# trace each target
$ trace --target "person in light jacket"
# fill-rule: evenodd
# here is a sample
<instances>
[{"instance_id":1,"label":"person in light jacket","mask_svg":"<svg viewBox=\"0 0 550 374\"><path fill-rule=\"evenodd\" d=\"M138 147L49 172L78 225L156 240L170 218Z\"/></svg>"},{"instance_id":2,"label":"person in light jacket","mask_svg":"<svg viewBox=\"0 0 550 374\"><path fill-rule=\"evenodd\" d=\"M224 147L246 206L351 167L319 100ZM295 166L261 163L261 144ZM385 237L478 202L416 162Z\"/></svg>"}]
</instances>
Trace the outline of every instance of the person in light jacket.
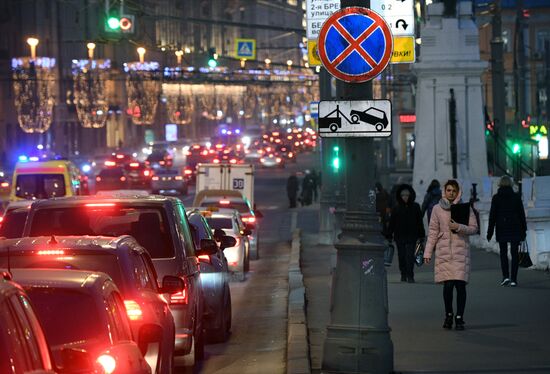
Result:
<instances>
[{"instance_id":1,"label":"person in light jacket","mask_svg":"<svg viewBox=\"0 0 550 374\"><path fill-rule=\"evenodd\" d=\"M520 242L525 240L526 236L527 227L524 208L522 203L521 196L513 191L513 180L508 176L502 176L499 182L499 189L492 199L488 225L487 240L490 241L496 228L496 239L499 244L500 250L500 260L503 279L500 285L505 286L509 285L513 287L517 286L517 279L519 258L518 251ZM511 280L510 277L508 255L508 243L510 243L511 260Z\"/></svg>"},{"instance_id":2,"label":"person in light jacket","mask_svg":"<svg viewBox=\"0 0 550 374\"><path fill-rule=\"evenodd\" d=\"M458 224L451 219L451 205L461 202L461 191L460 186L456 180L448 180L444 186L444 196L438 205L433 207L429 228L428 237L425 248L424 257L425 263L429 264L435 252L435 282L443 284L443 295L446 315L444 321L443 328L451 330L453 322L453 295L455 287L457 291L457 312L454 319L456 330L464 330L464 313L466 301L466 288L470 275L470 253L468 236L477 233L477 224L475 216L471 208L468 225Z\"/></svg>"}]
</instances>

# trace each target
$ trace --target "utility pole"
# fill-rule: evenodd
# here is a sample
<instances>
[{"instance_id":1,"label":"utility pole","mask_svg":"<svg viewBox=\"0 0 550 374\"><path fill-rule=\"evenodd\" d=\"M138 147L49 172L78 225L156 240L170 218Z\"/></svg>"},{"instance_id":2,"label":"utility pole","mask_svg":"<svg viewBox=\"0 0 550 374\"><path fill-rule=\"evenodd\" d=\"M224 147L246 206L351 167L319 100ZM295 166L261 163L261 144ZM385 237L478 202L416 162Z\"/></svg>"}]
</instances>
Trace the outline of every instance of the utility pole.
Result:
<instances>
[{"instance_id":1,"label":"utility pole","mask_svg":"<svg viewBox=\"0 0 550 374\"><path fill-rule=\"evenodd\" d=\"M545 87L546 107L546 119L548 123L550 120L550 40L545 40L544 44L545 58L544 62L545 72Z\"/></svg>"},{"instance_id":2,"label":"utility pole","mask_svg":"<svg viewBox=\"0 0 550 374\"><path fill-rule=\"evenodd\" d=\"M450 89L449 111L450 131L450 147L452 167L452 175L453 179L457 179L457 138L456 102L454 94L454 89Z\"/></svg>"},{"instance_id":3,"label":"utility pole","mask_svg":"<svg viewBox=\"0 0 550 374\"><path fill-rule=\"evenodd\" d=\"M505 93L504 74L503 47L504 41L502 37L502 28L501 7L500 0L496 0L494 5L492 21L491 59L492 96L493 116L494 126L495 144L497 144L497 140L501 135L504 139L506 135L505 106ZM495 153L493 157L497 165L505 168L506 160L506 155L504 150L499 150L498 146L495 146ZM493 173L499 169L495 167Z\"/></svg>"},{"instance_id":4,"label":"utility pole","mask_svg":"<svg viewBox=\"0 0 550 374\"><path fill-rule=\"evenodd\" d=\"M333 276L331 316L323 351L322 371L332 373L389 373L393 371L393 345L387 320L388 314L387 283L383 257L385 249L380 231L380 224L375 212L375 200L374 185L375 167L373 138L346 137L345 141L346 209L342 231L335 246L337 250L337 265ZM369 100L373 97L372 83L346 83L337 80L337 100ZM356 6L370 8L370 0L341 0L341 8Z\"/></svg>"},{"instance_id":5,"label":"utility pole","mask_svg":"<svg viewBox=\"0 0 550 374\"><path fill-rule=\"evenodd\" d=\"M525 78L525 61L526 63L524 36L524 12L523 0L517 0L517 6L514 39L514 62L513 60L514 78L515 104L515 115L512 134L516 135L516 137L519 137L519 125L521 121L525 116L526 112L526 101Z\"/></svg>"}]
</instances>

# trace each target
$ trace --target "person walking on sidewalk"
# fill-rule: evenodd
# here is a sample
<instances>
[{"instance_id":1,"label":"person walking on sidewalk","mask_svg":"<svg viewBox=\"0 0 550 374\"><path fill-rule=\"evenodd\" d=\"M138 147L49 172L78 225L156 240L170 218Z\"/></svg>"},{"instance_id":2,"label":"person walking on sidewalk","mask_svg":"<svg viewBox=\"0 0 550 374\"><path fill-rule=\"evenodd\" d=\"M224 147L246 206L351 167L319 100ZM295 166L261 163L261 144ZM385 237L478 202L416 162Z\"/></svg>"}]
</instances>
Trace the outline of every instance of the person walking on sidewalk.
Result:
<instances>
[{"instance_id":1,"label":"person walking on sidewalk","mask_svg":"<svg viewBox=\"0 0 550 374\"><path fill-rule=\"evenodd\" d=\"M292 208L296 208L296 203L298 192L299 186L299 182L296 173L292 173L287 180L287 187L286 185L288 200L289 198L289 207Z\"/></svg>"},{"instance_id":2,"label":"person walking on sidewalk","mask_svg":"<svg viewBox=\"0 0 550 374\"><path fill-rule=\"evenodd\" d=\"M438 204L441 199L442 194L439 181L437 179L433 179L430 184L424 197L422 205L422 218L426 213L429 226L432 211L433 207Z\"/></svg>"},{"instance_id":3,"label":"person walking on sidewalk","mask_svg":"<svg viewBox=\"0 0 550 374\"><path fill-rule=\"evenodd\" d=\"M513 287L517 286L517 280L519 256L518 253L520 242L525 240L526 236L527 227L524 208L522 203L521 196L513 191L513 180L508 176L504 176L500 179L498 192L493 196L490 210L487 234L487 240L490 241L496 228L496 240L499 244L500 250L500 258L503 281L499 285L504 286L509 285ZM508 243L510 243L511 261L511 279L510 277L508 255Z\"/></svg>"},{"instance_id":4,"label":"person walking on sidewalk","mask_svg":"<svg viewBox=\"0 0 550 374\"><path fill-rule=\"evenodd\" d=\"M387 235L388 241L395 240L398 251L399 268L401 273L401 281L406 281L410 283L415 283L414 276L415 253L416 241L424 239L425 233L419 204L415 202L416 195L414 189L409 184L402 184L396 191L396 198L397 204L392 210Z\"/></svg>"},{"instance_id":5,"label":"person walking on sidewalk","mask_svg":"<svg viewBox=\"0 0 550 374\"><path fill-rule=\"evenodd\" d=\"M457 313L454 318L456 330L464 330L464 313L466 301L466 285L469 281L470 271L470 253L468 236L477 233L477 221L471 208L467 225L459 224L451 220L451 205L460 203L462 192L457 180L448 180L444 186L444 195L439 204L433 208L429 228L428 237L424 253L424 262L429 264L435 251L435 283L443 283L443 296L446 313L443 328L451 330L453 322L453 295L455 287L457 292Z\"/></svg>"}]
</instances>

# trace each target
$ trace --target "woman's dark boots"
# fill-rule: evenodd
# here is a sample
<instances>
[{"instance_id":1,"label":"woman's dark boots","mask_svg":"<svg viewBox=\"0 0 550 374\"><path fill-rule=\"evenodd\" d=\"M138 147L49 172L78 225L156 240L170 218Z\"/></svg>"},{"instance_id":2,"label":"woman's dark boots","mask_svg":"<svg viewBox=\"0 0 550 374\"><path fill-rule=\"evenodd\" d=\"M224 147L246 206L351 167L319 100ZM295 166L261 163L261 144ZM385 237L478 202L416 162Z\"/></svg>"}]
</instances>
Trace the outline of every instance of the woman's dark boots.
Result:
<instances>
[{"instance_id":1,"label":"woman's dark boots","mask_svg":"<svg viewBox=\"0 0 550 374\"><path fill-rule=\"evenodd\" d=\"M443 328L448 329L452 329L453 319L453 313L447 313L447 314L444 321Z\"/></svg>"},{"instance_id":2,"label":"woman's dark boots","mask_svg":"<svg viewBox=\"0 0 550 374\"><path fill-rule=\"evenodd\" d=\"M455 329L458 330L464 330L465 328L465 323L462 317L462 316L457 315L455 318Z\"/></svg>"}]
</instances>

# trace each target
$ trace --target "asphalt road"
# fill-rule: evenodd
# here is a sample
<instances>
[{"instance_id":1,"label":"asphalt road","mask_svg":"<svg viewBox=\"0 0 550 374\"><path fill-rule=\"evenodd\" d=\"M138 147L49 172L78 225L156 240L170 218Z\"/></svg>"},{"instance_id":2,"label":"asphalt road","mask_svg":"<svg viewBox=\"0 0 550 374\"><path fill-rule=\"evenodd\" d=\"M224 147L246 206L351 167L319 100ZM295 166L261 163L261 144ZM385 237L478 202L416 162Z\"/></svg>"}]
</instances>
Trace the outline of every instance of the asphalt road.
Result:
<instances>
[{"instance_id":1,"label":"asphalt road","mask_svg":"<svg viewBox=\"0 0 550 374\"><path fill-rule=\"evenodd\" d=\"M192 362L184 358L176 358L176 373L251 373L265 373L274 374L286 372L288 267L292 226L300 223L292 219L286 196L286 180L292 171L302 171L311 166L317 155L311 154L303 154L298 164L288 164L285 169L256 169L255 188L255 198L257 207L264 215L260 229L260 260L251 261L249 272L244 282L235 281L231 282L233 320L231 338L224 344L207 345L205 349L205 360L193 369ZM190 195L181 197L186 206L191 206L195 189L190 189Z\"/></svg>"}]
</instances>

